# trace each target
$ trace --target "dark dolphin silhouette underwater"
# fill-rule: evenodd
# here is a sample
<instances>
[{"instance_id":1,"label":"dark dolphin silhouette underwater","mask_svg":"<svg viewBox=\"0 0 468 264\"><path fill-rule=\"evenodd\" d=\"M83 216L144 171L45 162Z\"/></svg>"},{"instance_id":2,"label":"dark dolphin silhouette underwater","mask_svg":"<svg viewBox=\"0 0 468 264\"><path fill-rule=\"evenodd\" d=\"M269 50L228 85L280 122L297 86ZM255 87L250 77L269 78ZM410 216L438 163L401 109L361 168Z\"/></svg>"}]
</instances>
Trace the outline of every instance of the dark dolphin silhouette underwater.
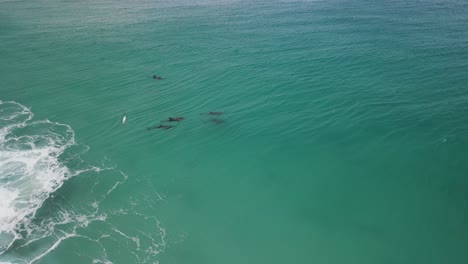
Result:
<instances>
[{"instance_id":1,"label":"dark dolphin silhouette underwater","mask_svg":"<svg viewBox=\"0 0 468 264\"><path fill-rule=\"evenodd\" d=\"M211 118L210 121L215 124L217 125L221 124L225 122L225 120L218 118Z\"/></svg>"},{"instance_id":2,"label":"dark dolphin silhouette underwater","mask_svg":"<svg viewBox=\"0 0 468 264\"><path fill-rule=\"evenodd\" d=\"M223 112L210 112L206 113L202 113L201 115L221 115L225 113Z\"/></svg>"},{"instance_id":3,"label":"dark dolphin silhouette underwater","mask_svg":"<svg viewBox=\"0 0 468 264\"><path fill-rule=\"evenodd\" d=\"M147 130L158 129L170 129L174 127L175 126L169 125L157 125L156 127L156 125L152 127L148 127Z\"/></svg>"},{"instance_id":4,"label":"dark dolphin silhouette underwater","mask_svg":"<svg viewBox=\"0 0 468 264\"><path fill-rule=\"evenodd\" d=\"M180 117L172 118L174 117L170 117L166 120L164 121L169 122L177 122L181 121L185 119L185 117Z\"/></svg>"}]
</instances>

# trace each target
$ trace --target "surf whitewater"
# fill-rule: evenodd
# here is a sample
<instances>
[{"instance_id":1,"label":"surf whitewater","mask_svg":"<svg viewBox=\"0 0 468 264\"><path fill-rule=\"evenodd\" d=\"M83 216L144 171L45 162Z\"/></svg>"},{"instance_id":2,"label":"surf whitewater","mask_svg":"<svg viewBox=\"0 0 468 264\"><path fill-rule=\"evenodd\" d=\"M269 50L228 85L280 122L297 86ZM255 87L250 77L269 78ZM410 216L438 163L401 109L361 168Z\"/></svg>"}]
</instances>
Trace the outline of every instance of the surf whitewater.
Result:
<instances>
[{"instance_id":1,"label":"surf whitewater","mask_svg":"<svg viewBox=\"0 0 468 264\"><path fill-rule=\"evenodd\" d=\"M85 239L97 244L101 252L92 257L94 263L108 263L108 256L101 240L113 236L112 240L125 242L130 241L136 245L128 248L130 253L144 260L144 252L154 252L153 256L159 254L165 247L165 231L161 226L158 219L153 216L144 216L144 220L152 226L153 231L133 236L126 235L107 217L116 218L125 211L119 209L112 212L101 210L99 206L113 191L126 181L127 175L110 167L86 165L81 156L89 149L76 143L74 130L68 125L46 120L36 120L30 108L16 102L0 102L0 263L33 263L42 258L55 249L65 240L76 237ZM66 209L58 202L54 202L54 195L71 177L89 177L93 185L87 198L81 199L80 210ZM79 233L91 223L96 221L104 224L103 233L97 238L91 238ZM30 247L36 248L38 244L37 250L27 256L21 255L21 250ZM52 211L45 216L39 213L47 202L49 209L42 211ZM140 245L145 239L151 242ZM108 180L98 181L104 178Z\"/></svg>"},{"instance_id":2,"label":"surf whitewater","mask_svg":"<svg viewBox=\"0 0 468 264\"><path fill-rule=\"evenodd\" d=\"M0 254L8 249L15 240L21 238L21 234L17 231L25 228L46 199L63 184L66 179L74 174L60 162L60 157L66 149L75 144L75 135L70 126L46 120L33 121L34 116L30 109L16 102L0 102Z\"/></svg>"}]
</instances>

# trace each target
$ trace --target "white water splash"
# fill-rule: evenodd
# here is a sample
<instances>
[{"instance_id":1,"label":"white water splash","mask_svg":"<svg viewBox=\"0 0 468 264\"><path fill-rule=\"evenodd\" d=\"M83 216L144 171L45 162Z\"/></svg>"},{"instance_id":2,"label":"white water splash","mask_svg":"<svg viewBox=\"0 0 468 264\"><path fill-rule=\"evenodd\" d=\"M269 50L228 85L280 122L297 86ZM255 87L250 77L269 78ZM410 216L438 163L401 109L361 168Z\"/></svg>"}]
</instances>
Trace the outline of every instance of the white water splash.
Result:
<instances>
[{"instance_id":1,"label":"white water splash","mask_svg":"<svg viewBox=\"0 0 468 264\"><path fill-rule=\"evenodd\" d=\"M9 248L18 236L15 230L34 216L37 210L48 197L52 193L62 186L63 182L71 175L67 167L60 163L59 157L67 148L75 144L74 133L70 126L46 120L32 122L33 114L29 108L15 102L0 102L0 254Z\"/></svg>"},{"instance_id":2,"label":"white water splash","mask_svg":"<svg viewBox=\"0 0 468 264\"><path fill-rule=\"evenodd\" d=\"M30 109L16 102L0 102L0 264L15 263L34 264L59 248L62 242L73 239L80 239L96 245L101 252L95 256L83 255L95 263L112 263L113 252L108 252L105 242L109 240L129 246L128 253L141 263L158 263L155 256L163 252L166 246L165 237L166 232L156 217L138 213L132 207L130 213L121 208L116 211L101 210L100 205L121 185L129 178L125 173L113 169L86 165L70 170L65 164L64 158L82 161L80 155L73 151L68 151L71 147L76 148L74 131L69 126L47 120L35 121ZM75 211L73 207L65 209L60 203L55 204L51 214L44 218L38 211L46 200L61 187L66 180L77 175L96 178L90 188L93 195ZM149 224L145 231L133 230L131 234L121 230L112 220L134 215L136 221ZM99 237L89 236L89 232L85 231L94 221L103 227L98 231ZM29 248L39 248L30 255L19 258L15 252ZM99 181L102 176L108 180ZM36 213L40 220L35 219ZM107 177L112 177L110 182Z\"/></svg>"}]
</instances>

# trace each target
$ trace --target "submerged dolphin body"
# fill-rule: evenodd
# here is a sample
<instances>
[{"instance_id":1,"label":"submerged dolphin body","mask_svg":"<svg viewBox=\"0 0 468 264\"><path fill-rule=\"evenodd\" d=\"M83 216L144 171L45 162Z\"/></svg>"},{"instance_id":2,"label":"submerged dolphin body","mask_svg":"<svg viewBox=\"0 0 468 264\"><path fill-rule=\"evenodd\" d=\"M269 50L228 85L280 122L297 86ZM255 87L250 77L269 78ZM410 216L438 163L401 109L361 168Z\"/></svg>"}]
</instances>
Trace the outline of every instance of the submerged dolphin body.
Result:
<instances>
[{"instance_id":1,"label":"submerged dolphin body","mask_svg":"<svg viewBox=\"0 0 468 264\"><path fill-rule=\"evenodd\" d=\"M171 125L157 125L159 126L148 127L147 130L158 129L170 129L174 127Z\"/></svg>"},{"instance_id":2,"label":"submerged dolphin body","mask_svg":"<svg viewBox=\"0 0 468 264\"><path fill-rule=\"evenodd\" d=\"M217 118L214 118L210 119L210 121L217 125L221 124L225 122L225 120Z\"/></svg>"},{"instance_id":3,"label":"submerged dolphin body","mask_svg":"<svg viewBox=\"0 0 468 264\"><path fill-rule=\"evenodd\" d=\"M202 113L201 115L221 115L225 113L223 112L210 112L206 113Z\"/></svg>"},{"instance_id":4,"label":"submerged dolphin body","mask_svg":"<svg viewBox=\"0 0 468 264\"><path fill-rule=\"evenodd\" d=\"M165 121L170 122L176 122L181 121L185 119L184 117L178 117L174 118L170 117Z\"/></svg>"}]
</instances>

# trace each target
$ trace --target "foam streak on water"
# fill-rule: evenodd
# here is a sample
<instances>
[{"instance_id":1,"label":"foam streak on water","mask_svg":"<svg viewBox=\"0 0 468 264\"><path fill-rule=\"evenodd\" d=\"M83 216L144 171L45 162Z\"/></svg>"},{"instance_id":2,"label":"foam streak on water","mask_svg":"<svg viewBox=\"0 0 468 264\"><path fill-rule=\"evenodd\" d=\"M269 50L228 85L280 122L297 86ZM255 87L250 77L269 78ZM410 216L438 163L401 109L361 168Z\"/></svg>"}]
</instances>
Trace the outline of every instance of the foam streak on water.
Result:
<instances>
[{"instance_id":1,"label":"foam streak on water","mask_svg":"<svg viewBox=\"0 0 468 264\"><path fill-rule=\"evenodd\" d=\"M75 133L70 126L47 120L34 120L34 116L30 109L16 102L0 102L0 263L40 263L65 242L74 239L84 241L98 250L93 254L89 252L76 254L94 263L111 263L117 257L109 255L107 247L116 243L125 247L126 253L139 263L155 261L155 256L164 250L166 243L164 239L166 232L157 217L132 210L132 215L128 215L127 206L103 209L101 205L128 180L128 175L113 168L87 165L82 159L82 152L76 153ZM68 191L60 193L64 183L70 178L79 175L92 184L84 186L89 194L80 199L80 204L63 204L59 197L67 197ZM131 233L120 229L120 220L131 217L125 221L139 221L148 227ZM90 235L88 229L91 224L101 226L99 235ZM30 250L32 254L24 256L21 252ZM85 146L85 153L90 149Z\"/></svg>"},{"instance_id":2,"label":"foam streak on water","mask_svg":"<svg viewBox=\"0 0 468 264\"><path fill-rule=\"evenodd\" d=\"M59 160L60 155L69 147L75 143L73 130L68 125L52 122L47 120L39 121L31 121L34 115L26 106L13 102L0 102L0 235L0 252L4 252L19 235L14 231L28 221L42 204L53 192L57 190L70 175L70 171Z\"/></svg>"}]
</instances>

